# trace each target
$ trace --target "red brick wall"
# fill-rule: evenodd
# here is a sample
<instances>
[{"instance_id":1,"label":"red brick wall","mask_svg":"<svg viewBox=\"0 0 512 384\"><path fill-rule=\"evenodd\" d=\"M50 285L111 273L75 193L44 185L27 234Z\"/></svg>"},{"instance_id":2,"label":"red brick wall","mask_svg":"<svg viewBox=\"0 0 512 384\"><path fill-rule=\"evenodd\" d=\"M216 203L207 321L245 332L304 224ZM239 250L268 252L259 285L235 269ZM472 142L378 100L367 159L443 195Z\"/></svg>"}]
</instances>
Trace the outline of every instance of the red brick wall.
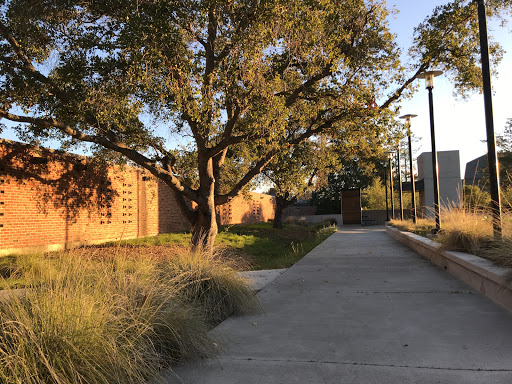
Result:
<instances>
[{"instance_id":1,"label":"red brick wall","mask_svg":"<svg viewBox=\"0 0 512 384\"><path fill-rule=\"evenodd\" d=\"M220 218L221 225L244 223L248 223L265 222L274 218L275 204L274 197L264 194L249 192L246 197L242 195L238 196L229 203L219 207L218 211Z\"/></svg>"},{"instance_id":2,"label":"red brick wall","mask_svg":"<svg viewBox=\"0 0 512 384\"><path fill-rule=\"evenodd\" d=\"M121 167L117 166L107 167L97 166L87 158L30 146L0 139L0 254L37 248L52 250L74 245L145 236L177 231L186 231L190 229L190 225L178 208L174 194L170 188L144 171L137 168L127 166ZM250 193L250 198L236 197L230 204L220 208L222 224L263 221L273 217L273 201L271 196Z\"/></svg>"}]
</instances>

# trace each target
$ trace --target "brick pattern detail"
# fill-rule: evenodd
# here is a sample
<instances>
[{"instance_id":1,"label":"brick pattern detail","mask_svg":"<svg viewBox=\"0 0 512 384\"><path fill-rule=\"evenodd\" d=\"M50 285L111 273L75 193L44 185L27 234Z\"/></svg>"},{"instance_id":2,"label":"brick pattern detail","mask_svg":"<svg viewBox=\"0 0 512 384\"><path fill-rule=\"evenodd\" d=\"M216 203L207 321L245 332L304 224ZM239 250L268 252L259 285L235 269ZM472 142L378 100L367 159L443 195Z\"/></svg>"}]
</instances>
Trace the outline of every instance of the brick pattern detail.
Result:
<instances>
[{"instance_id":1,"label":"brick pattern detail","mask_svg":"<svg viewBox=\"0 0 512 384\"><path fill-rule=\"evenodd\" d=\"M250 223L265 222L274 218L275 206L275 198L269 195L251 192L247 192L246 196L241 195L232 200L231 202L218 208L218 213L220 217L220 223L224 225L244 223Z\"/></svg>"},{"instance_id":2,"label":"brick pattern detail","mask_svg":"<svg viewBox=\"0 0 512 384\"><path fill-rule=\"evenodd\" d=\"M13 251L38 247L45 249L54 249L83 244L153 235L164 233L190 230L190 225L179 209L173 191L166 185L141 169L127 166L100 167L94 164L87 158L66 153L33 147L19 143L0 139L0 254ZM265 221L274 217L274 199L270 196L250 192L247 197L238 197L219 209L221 224L232 224Z\"/></svg>"}]
</instances>

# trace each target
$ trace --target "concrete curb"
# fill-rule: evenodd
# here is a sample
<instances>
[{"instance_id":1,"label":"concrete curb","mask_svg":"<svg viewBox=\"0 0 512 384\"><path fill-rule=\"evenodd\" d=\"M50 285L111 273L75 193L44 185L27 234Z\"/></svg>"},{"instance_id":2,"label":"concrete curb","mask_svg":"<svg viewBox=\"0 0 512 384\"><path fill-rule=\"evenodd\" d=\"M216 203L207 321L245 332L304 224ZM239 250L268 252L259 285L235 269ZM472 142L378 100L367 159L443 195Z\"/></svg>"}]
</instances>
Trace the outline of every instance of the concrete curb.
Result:
<instances>
[{"instance_id":1,"label":"concrete curb","mask_svg":"<svg viewBox=\"0 0 512 384\"><path fill-rule=\"evenodd\" d=\"M392 227L386 226L386 232L392 237L415 251L436 265L444 269L455 277L471 286L498 304L512 312L512 283L506 282L504 277L510 270L506 268L498 267L490 261L477 256L462 252L448 251L442 249L440 244L433 241L412 233L402 231Z\"/></svg>"}]
</instances>

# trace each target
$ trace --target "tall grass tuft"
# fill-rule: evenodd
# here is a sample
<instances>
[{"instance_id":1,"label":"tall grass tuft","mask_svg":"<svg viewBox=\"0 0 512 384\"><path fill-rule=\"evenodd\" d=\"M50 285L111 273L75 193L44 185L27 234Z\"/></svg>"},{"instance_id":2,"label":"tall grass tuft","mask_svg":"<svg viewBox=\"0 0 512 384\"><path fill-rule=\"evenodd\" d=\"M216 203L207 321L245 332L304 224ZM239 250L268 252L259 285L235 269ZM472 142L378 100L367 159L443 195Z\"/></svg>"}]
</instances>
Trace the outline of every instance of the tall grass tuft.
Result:
<instances>
[{"instance_id":1,"label":"tall grass tuft","mask_svg":"<svg viewBox=\"0 0 512 384\"><path fill-rule=\"evenodd\" d=\"M433 239L442 244L444 249L465 252L486 258L500 266L512 268L512 213L505 211L502 216L502 238L494 237L492 219L492 214L489 208L482 208L478 206L466 206L462 208L452 207L441 210L442 229ZM392 220L391 224L398 228L422 235L428 234L435 226L433 219L429 220L418 220L417 224L407 221ZM512 271L509 277L512 281Z\"/></svg>"},{"instance_id":2,"label":"tall grass tuft","mask_svg":"<svg viewBox=\"0 0 512 384\"><path fill-rule=\"evenodd\" d=\"M447 249L466 252L481 256L489 247L493 239L492 216L484 209L460 209L451 207L443 209L441 213L442 221L442 230L438 235L436 239Z\"/></svg>"},{"instance_id":3,"label":"tall grass tuft","mask_svg":"<svg viewBox=\"0 0 512 384\"><path fill-rule=\"evenodd\" d=\"M47 261L48 268L42 268L40 263L33 263L34 268L24 267L24 280L33 282L22 297L12 296L0 302L0 382L36 384L45 383L67 384L90 383L144 383L173 362L184 358L210 355L216 346L207 334L212 322L217 322L229 315L241 313L254 305L257 301L243 280L236 278L234 271L213 257L203 261L203 255L191 254L177 258L170 257L164 260L128 259L119 254L107 259L100 259L84 254L78 256L74 254L64 254Z\"/></svg>"},{"instance_id":4,"label":"tall grass tuft","mask_svg":"<svg viewBox=\"0 0 512 384\"><path fill-rule=\"evenodd\" d=\"M208 323L213 326L230 316L251 312L258 308L258 301L254 293L245 280L237 275L232 262L223 260L219 252L213 252L191 251L177 256L166 261L166 267L173 274L180 277L176 280L179 291L187 302L199 308Z\"/></svg>"}]
</instances>

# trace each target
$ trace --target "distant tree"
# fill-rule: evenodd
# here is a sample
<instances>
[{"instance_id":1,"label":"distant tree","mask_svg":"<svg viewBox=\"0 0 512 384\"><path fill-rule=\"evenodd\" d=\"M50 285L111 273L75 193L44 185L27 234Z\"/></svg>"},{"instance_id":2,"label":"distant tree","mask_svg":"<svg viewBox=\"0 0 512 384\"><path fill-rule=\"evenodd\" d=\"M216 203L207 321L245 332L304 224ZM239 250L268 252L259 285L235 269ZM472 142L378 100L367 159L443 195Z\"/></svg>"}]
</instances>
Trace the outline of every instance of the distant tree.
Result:
<instances>
[{"instance_id":1,"label":"distant tree","mask_svg":"<svg viewBox=\"0 0 512 384\"><path fill-rule=\"evenodd\" d=\"M327 183L327 175L338 168L340 163L334 146L329 143L322 138L316 141L307 141L293 148L289 151L277 155L273 159L261 173L271 181L274 186L276 203L275 212L273 223L273 228L282 228L282 215L285 208L295 203L299 197L310 191L321 188Z\"/></svg>"},{"instance_id":2,"label":"distant tree","mask_svg":"<svg viewBox=\"0 0 512 384\"><path fill-rule=\"evenodd\" d=\"M506 124L504 131L501 135L496 135L496 142L498 150L498 154L500 177L500 185L502 189L512 188L512 118L508 118Z\"/></svg>"},{"instance_id":3,"label":"distant tree","mask_svg":"<svg viewBox=\"0 0 512 384\"><path fill-rule=\"evenodd\" d=\"M328 174L328 181L325 187L312 193L311 204L317 207L317 213L322 214L339 213L341 210L341 201L340 203L341 191L349 189L363 189L369 187L378 176L379 171L383 172L382 167L379 163L374 164L356 157L349 161L342 161L342 171L335 173Z\"/></svg>"},{"instance_id":4,"label":"distant tree","mask_svg":"<svg viewBox=\"0 0 512 384\"><path fill-rule=\"evenodd\" d=\"M512 118L508 118L503 133L496 136L497 155L498 157L499 168L500 188L502 193L507 190L512 188ZM482 165L481 171L483 175L479 183L480 188L488 189L489 183L489 173L487 157Z\"/></svg>"},{"instance_id":5,"label":"distant tree","mask_svg":"<svg viewBox=\"0 0 512 384\"><path fill-rule=\"evenodd\" d=\"M389 144L387 142L389 132L396 128L395 124L384 120L378 120L377 125L387 134L383 134L375 136L375 128L367 126L360 126L354 135L347 135L337 141L337 151L343 154L340 160L338 171L328 174L327 185L321 189L313 192L311 200L311 204L317 207L317 213L321 214L334 213L340 212L341 207L340 198L342 190L355 189L364 189L369 187L374 180L384 173L384 165L386 156L385 152ZM393 129L388 127L393 126Z\"/></svg>"},{"instance_id":6,"label":"distant tree","mask_svg":"<svg viewBox=\"0 0 512 384\"><path fill-rule=\"evenodd\" d=\"M385 187L382 183L380 179L376 178L371 182L369 187L364 190L361 197L362 203L361 201L362 208L366 209L375 210L381 210L386 208L386 192Z\"/></svg>"}]
</instances>

